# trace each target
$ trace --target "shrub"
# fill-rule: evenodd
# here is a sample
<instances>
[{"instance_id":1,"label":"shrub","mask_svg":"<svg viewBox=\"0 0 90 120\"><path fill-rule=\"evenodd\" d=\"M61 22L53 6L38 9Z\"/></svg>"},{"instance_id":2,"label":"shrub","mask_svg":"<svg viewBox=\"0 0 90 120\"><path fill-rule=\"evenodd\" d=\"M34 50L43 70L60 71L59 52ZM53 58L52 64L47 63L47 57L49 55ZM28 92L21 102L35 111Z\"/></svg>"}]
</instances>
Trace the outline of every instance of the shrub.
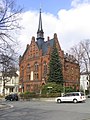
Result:
<instances>
[{"instance_id":1,"label":"shrub","mask_svg":"<svg viewBox=\"0 0 90 120\"><path fill-rule=\"evenodd\" d=\"M75 90L77 89L70 87L65 87L65 91L66 93L71 92L77 91Z\"/></svg>"},{"instance_id":2,"label":"shrub","mask_svg":"<svg viewBox=\"0 0 90 120\"><path fill-rule=\"evenodd\" d=\"M39 97L38 96L35 92L30 92L26 91L26 92L20 94L20 98L23 99L27 99Z\"/></svg>"},{"instance_id":3,"label":"shrub","mask_svg":"<svg viewBox=\"0 0 90 120\"><path fill-rule=\"evenodd\" d=\"M63 90L63 89L62 85L54 83L47 83L47 84L43 86L41 92L42 90L41 94L49 94L47 95L52 94L52 95L58 93L60 94Z\"/></svg>"}]
</instances>

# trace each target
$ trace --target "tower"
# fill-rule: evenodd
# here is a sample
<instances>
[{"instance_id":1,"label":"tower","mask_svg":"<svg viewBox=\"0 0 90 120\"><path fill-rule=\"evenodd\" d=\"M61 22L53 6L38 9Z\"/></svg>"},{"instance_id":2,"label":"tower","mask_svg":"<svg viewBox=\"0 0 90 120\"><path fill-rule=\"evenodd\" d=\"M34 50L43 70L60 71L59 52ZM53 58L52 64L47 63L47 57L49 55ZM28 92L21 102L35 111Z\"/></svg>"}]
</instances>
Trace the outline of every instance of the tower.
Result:
<instances>
[{"instance_id":1,"label":"tower","mask_svg":"<svg viewBox=\"0 0 90 120\"><path fill-rule=\"evenodd\" d=\"M39 22L37 34L37 42L39 46L40 50L42 47L43 42L44 44L44 33L42 27L42 22L41 13L41 9L40 9Z\"/></svg>"},{"instance_id":2,"label":"tower","mask_svg":"<svg viewBox=\"0 0 90 120\"><path fill-rule=\"evenodd\" d=\"M44 39L44 33L42 27L42 22L41 13L41 9L40 9L39 22L37 34L37 40L40 39Z\"/></svg>"}]
</instances>

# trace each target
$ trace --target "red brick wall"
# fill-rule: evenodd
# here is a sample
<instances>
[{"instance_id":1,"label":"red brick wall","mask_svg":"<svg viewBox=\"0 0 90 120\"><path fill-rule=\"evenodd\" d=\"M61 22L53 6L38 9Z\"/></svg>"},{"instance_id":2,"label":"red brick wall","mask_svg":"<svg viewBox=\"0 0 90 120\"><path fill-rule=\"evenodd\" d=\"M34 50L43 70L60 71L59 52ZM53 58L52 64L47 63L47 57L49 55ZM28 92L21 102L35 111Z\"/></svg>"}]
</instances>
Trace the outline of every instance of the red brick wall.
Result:
<instances>
[{"instance_id":1,"label":"red brick wall","mask_svg":"<svg viewBox=\"0 0 90 120\"><path fill-rule=\"evenodd\" d=\"M21 85L23 81L24 87L24 91L27 91L27 89L30 89L30 91L38 91L38 90L42 84L45 84L47 77L48 76L43 76L44 66L44 62L48 63L47 64L47 66L48 66L50 58L50 53L52 48L48 47L48 51L46 55L44 56L42 56L42 50L39 51L38 47L35 41L35 39L36 38L32 37L31 44L26 46L28 47L27 48L24 54L21 59L19 64L20 66L20 83ZM64 80L69 81L73 81L71 82L66 82L67 87L68 85L72 86L72 85L77 83L75 82L79 82L79 77L80 75L79 70L80 72L79 67L79 65L65 60L64 57L64 51L62 51L60 45L58 41L57 35L55 34L54 33L54 37L56 44L56 45L58 49L61 60L63 71ZM27 78L27 74L28 76L32 70L34 74L35 70L34 69L35 62L37 62L39 67L38 66L38 71L35 73L38 73L38 78L35 82L35 80L28 80ZM28 74L27 71L27 65L30 64L30 71ZM24 69L23 74L22 72L22 68ZM48 72L48 69L47 70Z\"/></svg>"}]
</instances>

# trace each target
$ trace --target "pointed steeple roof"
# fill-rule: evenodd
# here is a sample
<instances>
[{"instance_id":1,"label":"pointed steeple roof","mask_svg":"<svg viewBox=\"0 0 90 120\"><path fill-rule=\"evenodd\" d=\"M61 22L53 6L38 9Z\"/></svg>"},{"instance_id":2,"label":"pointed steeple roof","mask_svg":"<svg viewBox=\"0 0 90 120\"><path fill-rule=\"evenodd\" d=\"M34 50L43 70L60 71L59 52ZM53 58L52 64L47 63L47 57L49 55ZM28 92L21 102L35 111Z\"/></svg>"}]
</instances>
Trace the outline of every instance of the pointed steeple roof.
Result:
<instances>
[{"instance_id":1,"label":"pointed steeple roof","mask_svg":"<svg viewBox=\"0 0 90 120\"><path fill-rule=\"evenodd\" d=\"M41 8L40 11L39 22L38 31L43 31L42 27L42 23L41 12Z\"/></svg>"},{"instance_id":2,"label":"pointed steeple roof","mask_svg":"<svg viewBox=\"0 0 90 120\"><path fill-rule=\"evenodd\" d=\"M37 41L39 38L43 38L44 40L44 33L42 27L42 22L41 13L41 9L40 9L39 22L37 34Z\"/></svg>"}]
</instances>

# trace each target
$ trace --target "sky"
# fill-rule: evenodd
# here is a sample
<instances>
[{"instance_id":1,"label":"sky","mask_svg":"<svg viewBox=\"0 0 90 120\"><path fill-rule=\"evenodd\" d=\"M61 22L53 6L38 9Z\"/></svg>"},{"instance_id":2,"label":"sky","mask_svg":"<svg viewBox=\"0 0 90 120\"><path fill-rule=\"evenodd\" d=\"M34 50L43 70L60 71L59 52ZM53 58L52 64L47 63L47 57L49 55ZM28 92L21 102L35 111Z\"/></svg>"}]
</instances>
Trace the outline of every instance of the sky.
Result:
<instances>
[{"instance_id":1,"label":"sky","mask_svg":"<svg viewBox=\"0 0 90 120\"><path fill-rule=\"evenodd\" d=\"M21 45L20 50L20 54L22 55L26 48L27 44L30 44L32 36L36 36L34 37L37 38L37 33L39 21L39 10L41 7L42 11L42 26L43 28L45 41L46 41L48 36L52 39L55 32L57 35L61 48L66 52L72 47L76 45L81 41L85 40L86 39L90 39L90 0L16 0L17 5L19 5L22 7L23 7L22 17L22 21L20 23L23 27L19 34L18 39L20 41Z\"/></svg>"}]
</instances>

